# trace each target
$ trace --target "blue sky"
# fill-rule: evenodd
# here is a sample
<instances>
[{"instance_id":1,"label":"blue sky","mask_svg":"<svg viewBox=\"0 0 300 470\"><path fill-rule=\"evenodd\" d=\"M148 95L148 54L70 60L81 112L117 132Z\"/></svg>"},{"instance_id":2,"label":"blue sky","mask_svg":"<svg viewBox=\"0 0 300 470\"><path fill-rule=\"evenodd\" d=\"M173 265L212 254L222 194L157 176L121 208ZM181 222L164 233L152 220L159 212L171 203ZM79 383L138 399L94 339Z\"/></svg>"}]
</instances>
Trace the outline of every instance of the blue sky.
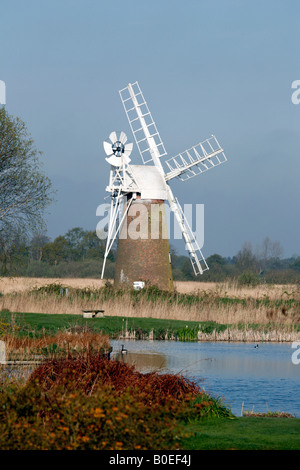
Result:
<instances>
[{"instance_id":1,"label":"blue sky","mask_svg":"<svg viewBox=\"0 0 300 470\"><path fill-rule=\"evenodd\" d=\"M292 82L300 78L299 44L300 36L299 19L300 5L297 0L280 1L276 0L186 0L118 1L72 0L11 0L0 5L0 79L6 82L6 107L9 113L24 119L38 148L43 151L43 167L57 191L56 202L48 210L48 235L53 238L76 226L91 230L97 226L96 207L104 202L109 174L102 144L112 130L124 130L133 141L118 91L130 82L139 82L165 145L169 158L214 134L224 147L228 162L187 182L173 181L172 189L182 204L196 203L205 205L205 240L203 252L206 256L216 253L226 256L234 256L246 240L255 246L267 236L280 242L284 249L284 257L300 253L299 238L300 164L300 106L291 103ZM134 163L141 164L136 147L131 157ZM184 252L184 242L175 245L179 251Z\"/></svg>"}]
</instances>

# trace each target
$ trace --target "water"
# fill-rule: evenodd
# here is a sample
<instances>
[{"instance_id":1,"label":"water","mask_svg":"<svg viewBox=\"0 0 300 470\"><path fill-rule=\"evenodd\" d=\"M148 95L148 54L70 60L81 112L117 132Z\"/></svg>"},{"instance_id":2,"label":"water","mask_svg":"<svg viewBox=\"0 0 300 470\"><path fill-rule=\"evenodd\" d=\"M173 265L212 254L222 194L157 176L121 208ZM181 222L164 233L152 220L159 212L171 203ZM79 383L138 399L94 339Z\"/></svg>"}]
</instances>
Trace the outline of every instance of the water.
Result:
<instances>
[{"instance_id":1,"label":"water","mask_svg":"<svg viewBox=\"0 0 300 470\"><path fill-rule=\"evenodd\" d=\"M128 351L127 355L123 356L125 361L136 366L141 372L156 370L162 373L181 373L186 377L193 380L213 396L222 398L224 404L230 407L235 416L240 416L242 410L261 412L274 411L288 412L300 418L300 401L299 397L300 375L300 366L292 363L292 354L295 350L291 348L291 343L259 343L257 348L255 343L191 342L153 341L124 341L112 341L113 355L120 351L122 343Z\"/></svg>"}]
</instances>

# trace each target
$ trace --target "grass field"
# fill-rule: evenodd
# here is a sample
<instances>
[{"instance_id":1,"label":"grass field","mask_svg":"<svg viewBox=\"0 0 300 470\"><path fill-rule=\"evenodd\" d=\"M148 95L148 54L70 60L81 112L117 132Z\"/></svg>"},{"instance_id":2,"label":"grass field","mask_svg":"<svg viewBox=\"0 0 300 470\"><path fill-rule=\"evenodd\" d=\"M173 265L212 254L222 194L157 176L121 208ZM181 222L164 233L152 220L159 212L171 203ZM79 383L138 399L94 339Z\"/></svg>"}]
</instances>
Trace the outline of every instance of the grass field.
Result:
<instances>
[{"instance_id":1,"label":"grass field","mask_svg":"<svg viewBox=\"0 0 300 470\"><path fill-rule=\"evenodd\" d=\"M178 338L185 339L189 334L189 340L196 340L199 329L199 322L188 322L181 320L170 320L146 318L134 318L136 317L123 318L118 316L98 318L86 319L77 315L65 314L56 314L50 315L46 314L24 313L13 313L2 311L0 314L0 320L9 323L13 323L16 327L15 331L21 336L27 335L32 331L32 335L55 334L60 330L66 329L79 328L83 330L91 329L96 332L101 332L115 339L121 336L132 336L135 331L136 339L148 339L152 332L152 339L164 339L168 332L170 340L172 334ZM200 326L203 331L208 333L216 329L221 331L227 327L223 325L218 325L211 322L203 322Z\"/></svg>"},{"instance_id":2,"label":"grass field","mask_svg":"<svg viewBox=\"0 0 300 470\"><path fill-rule=\"evenodd\" d=\"M232 419L224 418L203 420L203 422L186 425L186 431L192 433L189 437L183 441L181 445L184 450L284 450L300 450L300 419L276 418L271 418L244 417Z\"/></svg>"},{"instance_id":3,"label":"grass field","mask_svg":"<svg viewBox=\"0 0 300 470\"><path fill-rule=\"evenodd\" d=\"M12 313L8 311L1 311L0 316L0 333L6 329L8 324L12 325L16 333L21 336L52 335L59 331L76 329L100 332L107 335L112 339L126 338L131 339L144 339L194 341L248 341L252 342L261 341L296 341L300 339L300 327L281 328L276 330L274 325L260 325L256 324L242 325L230 325L213 322L200 322L180 320L132 317L110 316L99 318L86 319L79 315L65 314Z\"/></svg>"}]
</instances>

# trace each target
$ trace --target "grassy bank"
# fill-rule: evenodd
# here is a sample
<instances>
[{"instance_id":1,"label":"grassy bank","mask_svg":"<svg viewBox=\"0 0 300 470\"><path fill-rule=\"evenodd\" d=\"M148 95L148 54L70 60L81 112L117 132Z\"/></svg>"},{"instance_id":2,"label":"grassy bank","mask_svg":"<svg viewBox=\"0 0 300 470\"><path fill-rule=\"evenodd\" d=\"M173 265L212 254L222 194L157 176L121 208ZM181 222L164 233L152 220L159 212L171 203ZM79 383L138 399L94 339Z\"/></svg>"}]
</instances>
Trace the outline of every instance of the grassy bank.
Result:
<instances>
[{"instance_id":1,"label":"grassy bank","mask_svg":"<svg viewBox=\"0 0 300 470\"><path fill-rule=\"evenodd\" d=\"M0 337L7 332L12 332L18 336L32 337L51 336L60 331L74 332L79 331L101 332L113 339L130 339L196 341L266 341L295 341L300 339L300 330L299 325L280 325L271 323L262 325L258 324L240 324L236 325L224 324L219 324L215 322L194 322L190 321L132 317L106 317L86 319L79 315L63 314L56 314L14 313L3 310L0 314Z\"/></svg>"},{"instance_id":2,"label":"grassy bank","mask_svg":"<svg viewBox=\"0 0 300 470\"><path fill-rule=\"evenodd\" d=\"M190 435L181 442L182 449L189 450L300 450L300 419L256 417L241 417L233 419L224 418L204 420L200 423L191 423L186 425L185 429Z\"/></svg>"}]
</instances>

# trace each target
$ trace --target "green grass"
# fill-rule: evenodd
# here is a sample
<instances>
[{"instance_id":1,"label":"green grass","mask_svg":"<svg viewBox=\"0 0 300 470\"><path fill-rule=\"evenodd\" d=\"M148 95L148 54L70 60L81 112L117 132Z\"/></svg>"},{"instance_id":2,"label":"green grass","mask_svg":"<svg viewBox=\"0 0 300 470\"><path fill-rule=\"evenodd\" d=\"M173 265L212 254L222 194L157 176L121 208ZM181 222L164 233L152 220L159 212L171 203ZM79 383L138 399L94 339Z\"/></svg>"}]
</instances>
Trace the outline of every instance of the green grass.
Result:
<instances>
[{"instance_id":1,"label":"green grass","mask_svg":"<svg viewBox=\"0 0 300 470\"><path fill-rule=\"evenodd\" d=\"M63 314L16 313L12 313L8 311L0 311L0 336L3 329L7 323L19 325L19 329L14 332L19 335L38 336L42 334L55 334L60 330L77 326L88 328L96 332L101 332L108 335L112 339L120 338L120 334L126 330L130 332L135 332L135 339L147 339L152 332L154 340L164 340L168 334L168 339L176 339L182 341L196 341L199 330L206 334L210 334L215 330L217 333L223 331L228 327L242 329L246 326L248 330L261 330L265 332L275 327L271 322L265 325L255 324L220 324L213 321L202 322L196 321L174 320L161 319L138 317L128 317L114 316L85 319L81 315ZM297 329L295 325L295 331L300 327L300 323ZM277 325L277 330L280 326L281 325Z\"/></svg>"},{"instance_id":2,"label":"green grass","mask_svg":"<svg viewBox=\"0 0 300 470\"><path fill-rule=\"evenodd\" d=\"M136 338L142 338L153 330L154 335L154 339L165 339L165 335L167 331L170 338L172 334L181 340L196 340L199 327L203 331L210 333L215 329L220 330L225 329L227 325L221 325L214 322L202 322L145 318L124 317L116 316L88 319L86 319L78 315L64 314L47 314L25 313L13 313L3 310L0 314L0 320L6 322L14 321L20 327L19 332L20 335L30 333L36 335L44 333L49 334L55 334L58 330L72 327L73 326L81 326L88 327L97 332L102 332L113 338L119 337L120 333L126 329L129 331L136 331Z\"/></svg>"},{"instance_id":3,"label":"green grass","mask_svg":"<svg viewBox=\"0 0 300 470\"><path fill-rule=\"evenodd\" d=\"M217 418L209 419L186 425L185 429L191 436L182 441L181 448L185 450L227 450L231 449L242 450L300 450L300 419L292 418L271 418L242 417L233 419L223 418Z\"/></svg>"}]
</instances>

